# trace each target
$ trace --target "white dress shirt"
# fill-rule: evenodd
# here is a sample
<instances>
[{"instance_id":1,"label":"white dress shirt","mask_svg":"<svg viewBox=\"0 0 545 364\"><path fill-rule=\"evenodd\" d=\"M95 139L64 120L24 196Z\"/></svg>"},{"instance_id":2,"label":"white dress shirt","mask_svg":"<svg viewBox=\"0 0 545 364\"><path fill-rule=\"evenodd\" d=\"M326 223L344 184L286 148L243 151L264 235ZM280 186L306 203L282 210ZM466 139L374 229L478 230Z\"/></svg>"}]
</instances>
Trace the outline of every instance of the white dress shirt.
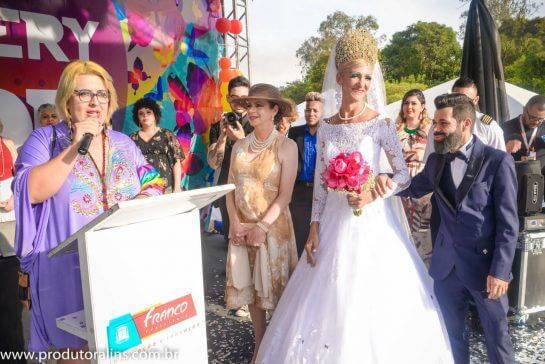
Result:
<instances>
[{"instance_id":1,"label":"white dress shirt","mask_svg":"<svg viewBox=\"0 0 545 364\"><path fill-rule=\"evenodd\" d=\"M459 158L455 158L451 163L451 171L454 184L457 190L461 183L466 172L468 164L467 162ZM472 152L474 146L473 139L476 136L472 136L467 143L462 146L459 151L463 153L466 157L468 162Z\"/></svg>"}]
</instances>

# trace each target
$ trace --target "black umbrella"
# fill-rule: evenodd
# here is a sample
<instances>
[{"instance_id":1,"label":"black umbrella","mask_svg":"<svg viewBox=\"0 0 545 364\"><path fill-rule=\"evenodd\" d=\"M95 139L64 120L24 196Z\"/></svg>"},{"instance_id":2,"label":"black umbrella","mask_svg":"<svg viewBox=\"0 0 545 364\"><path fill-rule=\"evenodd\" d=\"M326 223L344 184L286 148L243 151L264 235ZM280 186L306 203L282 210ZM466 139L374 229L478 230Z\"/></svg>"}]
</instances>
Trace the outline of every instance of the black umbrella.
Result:
<instances>
[{"instance_id":1,"label":"black umbrella","mask_svg":"<svg viewBox=\"0 0 545 364\"><path fill-rule=\"evenodd\" d=\"M479 106L481 111L492 116L500 123L509 120L509 115L507 95L505 89L505 83L501 53L500 38L493 19L486 5L484 0L472 0L470 6L468 14L463 48L461 74L474 80L478 88L480 97Z\"/></svg>"}]
</instances>

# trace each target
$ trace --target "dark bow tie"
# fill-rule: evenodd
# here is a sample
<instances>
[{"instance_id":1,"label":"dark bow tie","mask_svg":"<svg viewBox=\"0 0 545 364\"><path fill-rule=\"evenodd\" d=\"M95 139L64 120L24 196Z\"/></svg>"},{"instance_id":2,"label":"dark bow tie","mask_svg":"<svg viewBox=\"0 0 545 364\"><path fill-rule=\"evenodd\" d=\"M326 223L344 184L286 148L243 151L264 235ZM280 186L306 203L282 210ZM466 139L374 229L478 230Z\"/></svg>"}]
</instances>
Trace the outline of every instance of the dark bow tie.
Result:
<instances>
[{"instance_id":1,"label":"dark bow tie","mask_svg":"<svg viewBox=\"0 0 545 364\"><path fill-rule=\"evenodd\" d=\"M467 163L468 161L468 159L465 154L460 151L458 151L454 153L450 153L450 152L445 154L445 159L449 162L451 162L457 158L461 159L462 160Z\"/></svg>"}]
</instances>

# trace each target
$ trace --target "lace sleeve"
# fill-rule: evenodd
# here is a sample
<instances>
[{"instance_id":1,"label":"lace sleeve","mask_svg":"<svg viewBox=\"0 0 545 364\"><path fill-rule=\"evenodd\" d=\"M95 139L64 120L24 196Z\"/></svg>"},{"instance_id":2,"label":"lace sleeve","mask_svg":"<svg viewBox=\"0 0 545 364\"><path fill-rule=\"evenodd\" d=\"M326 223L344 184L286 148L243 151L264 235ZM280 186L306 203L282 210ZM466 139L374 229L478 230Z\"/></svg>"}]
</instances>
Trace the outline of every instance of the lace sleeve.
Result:
<instances>
[{"instance_id":1,"label":"lace sleeve","mask_svg":"<svg viewBox=\"0 0 545 364\"><path fill-rule=\"evenodd\" d=\"M322 180L321 175L326 167L325 154L324 147L325 143L322 131L323 127L318 127L317 135L316 148L316 163L314 180L313 199L312 208L311 221L320 221L320 217L322 213L326 200L328 192Z\"/></svg>"},{"instance_id":2,"label":"lace sleeve","mask_svg":"<svg viewBox=\"0 0 545 364\"><path fill-rule=\"evenodd\" d=\"M395 122L388 118L384 120L385 125L380 131L380 140L381 146L384 150L385 153L392 168L394 175L392 179L395 183L395 187L391 194L394 194L408 187L410 180L410 175L404 159L400 143L395 128Z\"/></svg>"}]
</instances>

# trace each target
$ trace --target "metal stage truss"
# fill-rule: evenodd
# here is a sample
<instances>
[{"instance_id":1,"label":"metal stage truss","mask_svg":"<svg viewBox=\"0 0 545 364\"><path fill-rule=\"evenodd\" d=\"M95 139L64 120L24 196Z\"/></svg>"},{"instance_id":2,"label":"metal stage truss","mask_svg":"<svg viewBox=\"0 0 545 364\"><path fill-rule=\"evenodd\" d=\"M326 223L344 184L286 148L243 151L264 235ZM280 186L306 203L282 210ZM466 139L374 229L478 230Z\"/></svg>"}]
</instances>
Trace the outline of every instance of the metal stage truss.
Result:
<instances>
[{"instance_id":1,"label":"metal stage truss","mask_svg":"<svg viewBox=\"0 0 545 364\"><path fill-rule=\"evenodd\" d=\"M250 42L248 28L248 0L222 0L222 16L229 19L237 19L243 23L243 29L240 34L236 35L229 33L225 33L223 36L225 48L224 49L224 56L230 58L232 62L232 67L241 70L246 77L251 81L251 70L250 47Z\"/></svg>"}]
</instances>

